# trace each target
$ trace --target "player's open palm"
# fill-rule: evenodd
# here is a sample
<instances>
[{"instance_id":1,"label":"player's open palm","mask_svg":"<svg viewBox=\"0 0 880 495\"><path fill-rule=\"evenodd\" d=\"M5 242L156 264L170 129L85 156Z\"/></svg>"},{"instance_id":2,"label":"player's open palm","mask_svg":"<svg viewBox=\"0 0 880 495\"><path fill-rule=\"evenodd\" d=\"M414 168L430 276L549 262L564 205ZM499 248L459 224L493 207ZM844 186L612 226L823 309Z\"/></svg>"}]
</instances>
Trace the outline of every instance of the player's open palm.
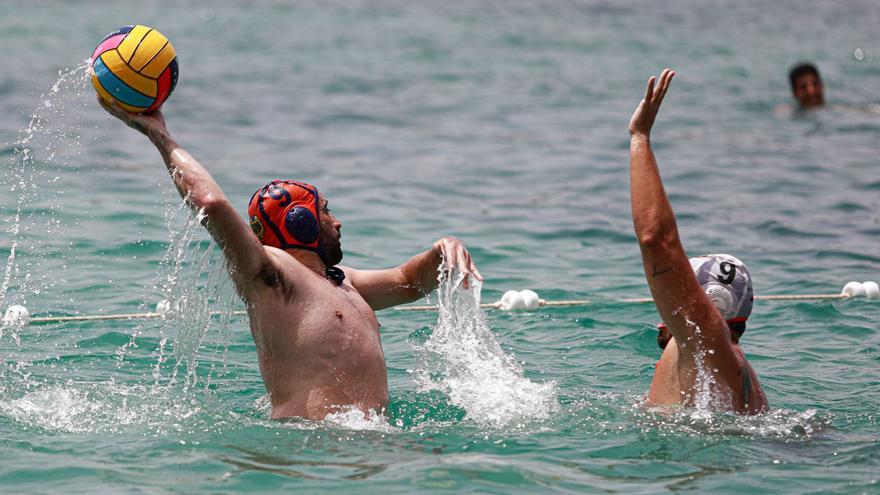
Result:
<instances>
[{"instance_id":1,"label":"player's open palm","mask_svg":"<svg viewBox=\"0 0 880 495\"><path fill-rule=\"evenodd\" d=\"M631 135L649 137L653 125L661 104L668 90L671 81L676 72L666 68L660 75L659 81L653 76L649 79L645 95L631 118L629 125L629 131Z\"/></svg>"}]
</instances>

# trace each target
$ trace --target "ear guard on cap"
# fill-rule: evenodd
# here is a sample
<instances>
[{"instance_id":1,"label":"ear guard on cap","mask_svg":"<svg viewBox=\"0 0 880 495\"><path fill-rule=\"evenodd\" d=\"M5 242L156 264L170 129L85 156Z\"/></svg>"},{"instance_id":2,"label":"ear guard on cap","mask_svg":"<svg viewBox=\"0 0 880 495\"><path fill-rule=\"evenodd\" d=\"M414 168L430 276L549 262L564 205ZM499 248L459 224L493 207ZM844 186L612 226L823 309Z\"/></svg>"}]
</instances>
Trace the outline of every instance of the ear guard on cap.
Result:
<instances>
[{"instance_id":1,"label":"ear guard on cap","mask_svg":"<svg viewBox=\"0 0 880 495\"><path fill-rule=\"evenodd\" d=\"M254 233L264 245L274 246L281 249L302 248L317 251L320 234L320 214L318 190L310 184L294 181L284 181L276 180L268 184L253 194L248 207L249 223Z\"/></svg>"},{"instance_id":2,"label":"ear guard on cap","mask_svg":"<svg viewBox=\"0 0 880 495\"><path fill-rule=\"evenodd\" d=\"M301 206L294 206L287 211L284 220L284 225L287 233L300 243L307 245L314 244L317 240L320 232L317 218L309 209Z\"/></svg>"}]
</instances>

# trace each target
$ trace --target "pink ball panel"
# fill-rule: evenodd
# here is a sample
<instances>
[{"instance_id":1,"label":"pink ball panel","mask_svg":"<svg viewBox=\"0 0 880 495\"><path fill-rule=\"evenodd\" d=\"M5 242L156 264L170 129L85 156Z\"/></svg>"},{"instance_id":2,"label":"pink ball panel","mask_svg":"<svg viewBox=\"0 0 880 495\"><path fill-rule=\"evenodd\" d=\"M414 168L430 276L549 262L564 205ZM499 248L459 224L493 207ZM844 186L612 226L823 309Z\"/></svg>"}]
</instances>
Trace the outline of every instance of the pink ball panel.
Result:
<instances>
[{"instance_id":1,"label":"pink ball panel","mask_svg":"<svg viewBox=\"0 0 880 495\"><path fill-rule=\"evenodd\" d=\"M94 60L98 56L104 52L110 49L116 48L126 36L129 33L124 33L112 37L107 39L100 44L95 50L91 58Z\"/></svg>"}]
</instances>

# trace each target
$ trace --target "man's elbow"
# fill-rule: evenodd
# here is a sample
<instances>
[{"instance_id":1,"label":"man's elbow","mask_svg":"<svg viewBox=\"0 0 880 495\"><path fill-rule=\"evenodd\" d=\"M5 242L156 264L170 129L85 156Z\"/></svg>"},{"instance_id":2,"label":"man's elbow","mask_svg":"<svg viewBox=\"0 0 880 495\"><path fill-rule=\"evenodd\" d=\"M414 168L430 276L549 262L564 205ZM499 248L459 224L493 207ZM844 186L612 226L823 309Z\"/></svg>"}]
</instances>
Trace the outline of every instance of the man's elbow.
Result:
<instances>
[{"instance_id":1,"label":"man's elbow","mask_svg":"<svg viewBox=\"0 0 880 495\"><path fill-rule=\"evenodd\" d=\"M192 194L188 197L188 201L196 211L200 211L209 217L221 212L230 206L228 199L223 194L203 193Z\"/></svg>"},{"instance_id":2,"label":"man's elbow","mask_svg":"<svg viewBox=\"0 0 880 495\"><path fill-rule=\"evenodd\" d=\"M674 226L671 228L656 228L640 229L637 233L637 238L640 245L644 248L653 250L658 249L662 250L667 249L674 245L678 240L678 233Z\"/></svg>"}]
</instances>

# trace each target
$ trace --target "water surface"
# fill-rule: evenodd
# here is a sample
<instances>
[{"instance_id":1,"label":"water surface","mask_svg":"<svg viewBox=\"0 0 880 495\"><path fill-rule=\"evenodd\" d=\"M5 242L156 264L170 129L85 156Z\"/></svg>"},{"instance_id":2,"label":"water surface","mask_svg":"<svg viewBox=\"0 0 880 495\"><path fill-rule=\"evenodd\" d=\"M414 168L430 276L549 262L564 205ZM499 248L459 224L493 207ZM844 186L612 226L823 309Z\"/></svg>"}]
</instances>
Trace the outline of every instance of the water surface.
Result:
<instances>
[{"instance_id":1,"label":"water surface","mask_svg":"<svg viewBox=\"0 0 880 495\"><path fill-rule=\"evenodd\" d=\"M4 329L0 341L0 485L13 493L114 492L189 493L358 490L364 493L459 492L876 492L880 454L876 424L880 402L876 301L758 302L743 342L774 411L757 419L689 411L666 416L639 408L657 357L654 308L615 301L648 295L629 215L627 122L649 76L668 66L679 71L652 138L688 252L730 252L749 264L758 294L837 292L848 280L880 280L877 79L880 74L879 7L873 2L550 2L230 2L122 4L45 2L0 6L0 68L2 188L2 307L23 303L37 316L151 311L162 298L182 305L175 320L77 322ZM457 390L444 381L443 359L481 364L432 345L445 328L435 312L380 311L392 399L386 420L343 413L324 422L271 421L246 320L229 314L239 307L210 240L187 220L159 157L147 141L100 111L79 67L105 33L131 22L154 25L171 38L180 57L180 84L165 108L170 130L209 169L242 214L251 193L272 178L294 178L318 184L343 224L346 263L355 267L393 267L447 233L465 240L486 280L481 298L492 302L508 289L533 289L546 299L590 299L591 305L514 314L490 311L474 331L489 332L514 387L465 372ZM815 60L825 79L829 109L806 113L791 111L786 70L800 59ZM509 407L522 390L542 395L535 408ZM473 395L483 381L495 384L486 398Z\"/></svg>"}]
</instances>

